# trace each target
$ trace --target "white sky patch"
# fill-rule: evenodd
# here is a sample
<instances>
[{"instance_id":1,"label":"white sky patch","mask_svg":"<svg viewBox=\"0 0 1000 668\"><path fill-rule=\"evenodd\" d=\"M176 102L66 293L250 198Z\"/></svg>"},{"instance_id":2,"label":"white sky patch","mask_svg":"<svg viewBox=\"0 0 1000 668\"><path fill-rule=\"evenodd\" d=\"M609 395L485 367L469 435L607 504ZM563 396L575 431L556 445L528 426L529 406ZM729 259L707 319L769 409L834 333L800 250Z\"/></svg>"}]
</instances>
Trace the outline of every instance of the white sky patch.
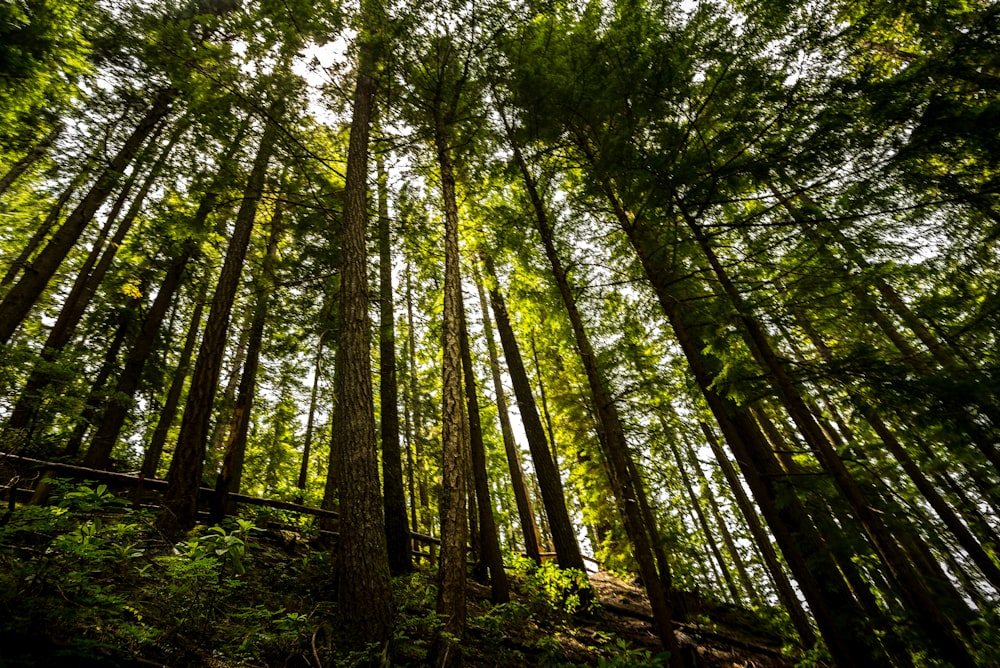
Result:
<instances>
[{"instance_id":1,"label":"white sky patch","mask_svg":"<svg viewBox=\"0 0 1000 668\"><path fill-rule=\"evenodd\" d=\"M348 31L330 42L322 45L311 43L300 53L293 66L293 72L305 79L309 85L314 87L319 86L328 80L327 72L331 67L347 62L347 51L356 34L354 31Z\"/></svg>"},{"instance_id":2,"label":"white sky patch","mask_svg":"<svg viewBox=\"0 0 1000 668\"><path fill-rule=\"evenodd\" d=\"M307 45L294 61L292 67L293 73L301 77L309 87L309 113L320 122L333 126L340 122L331 111L329 105L325 103L323 86L332 81L349 61L348 51L356 35L356 31L348 30L332 41L321 45L311 42Z\"/></svg>"}]
</instances>

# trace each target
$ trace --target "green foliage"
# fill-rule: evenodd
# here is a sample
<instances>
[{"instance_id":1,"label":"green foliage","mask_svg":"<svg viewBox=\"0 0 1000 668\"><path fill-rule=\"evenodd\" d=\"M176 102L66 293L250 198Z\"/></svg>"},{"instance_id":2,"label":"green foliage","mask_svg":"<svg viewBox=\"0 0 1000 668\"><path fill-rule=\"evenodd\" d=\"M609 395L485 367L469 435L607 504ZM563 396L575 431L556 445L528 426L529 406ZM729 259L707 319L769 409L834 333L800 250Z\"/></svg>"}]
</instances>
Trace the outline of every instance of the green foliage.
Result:
<instances>
[{"instance_id":1,"label":"green foliage","mask_svg":"<svg viewBox=\"0 0 1000 668\"><path fill-rule=\"evenodd\" d=\"M980 620L974 622L977 631L980 635L976 648L976 656L981 666L1000 665L1000 606L996 606L991 610L987 611Z\"/></svg>"},{"instance_id":2,"label":"green foliage","mask_svg":"<svg viewBox=\"0 0 1000 668\"><path fill-rule=\"evenodd\" d=\"M87 68L86 59L89 46L82 32L90 2L66 2L59 0L32 0L28 2L6 0L0 3L0 147L10 139L11 125L28 121L32 115L55 111L54 106L66 102L72 80Z\"/></svg>"},{"instance_id":3,"label":"green foliage","mask_svg":"<svg viewBox=\"0 0 1000 668\"><path fill-rule=\"evenodd\" d=\"M74 512L89 513L105 510L123 508L128 503L123 499L119 498L109 491L107 485L100 484L95 487L80 485L58 495L58 507ZM64 486L72 483L69 479L57 480L47 480L57 486Z\"/></svg>"},{"instance_id":4,"label":"green foliage","mask_svg":"<svg viewBox=\"0 0 1000 668\"><path fill-rule=\"evenodd\" d=\"M327 577L330 562L316 557L296 561L281 553L289 563L275 569L271 555L255 547L252 536L258 532L251 521L238 518L228 526L200 527L174 546L164 545L153 528L150 515L128 508L104 486L73 485L61 480L54 480L56 505L18 507L0 533L0 638L6 646L26 648L35 661L51 648L63 662L133 654L158 657L162 661L188 665L203 662L195 658L214 651L252 663L281 663L303 652L320 624L318 613L329 615L329 607L307 595L308 582Z\"/></svg>"},{"instance_id":5,"label":"green foliage","mask_svg":"<svg viewBox=\"0 0 1000 668\"><path fill-rule=\"evenodd\" d=\"M591 588L585 572L574 569L559 568L553 561L547 561L527 575L524 586L534 606L539 610L567 614L573 614L579 612L590 612L597 603L591 602L586 605L586 610L582 601L581 592Z\"/></svg>"},{"instance_id":6,"label":"green foliage","mask_svg":"<svg viewBox=\"0 0 1000 668\"><path fill-rule=\"evenodd\" d=\"M609 648L607 656L600 657L597 668L665 668L670 656L669 652L654 653L647 649L630 647L620 638L615 640L614 644Z\"/></svg>"},{"instance_id":7,"label":"green foliage","mask_svg":"<svg viewBox=\"0 0 1000 668\"><path fill-rule=\"evenodd\" d=\"M113 584L118 577L136 573L146 551L135 542L145 519L139 515L122 515L121 502L103 487L76 486L61 493L66 484L57 480L55 484L59 505L46 507L30 506L18 509L0 532L0 607L4 611L0 634L5 638L24 638L51 633L58 635L48 641L66 645L56 653L61 656L80 658L96 657L113 647L133 647L154 637L157 632L127 600L127 594Z\"/></svg>"},{"instance_id":8,"label":"green foliage","mask_svg":"<svg viewBox=\"0 0 1000 668\"><path fill-rule=\"evenodd\" d=\"M208 559L217 559L219 563L219 578L223 576L226 566L238 575L244 574L243 558L246 551L246 546L244 538L249 531L254 528L252 523L242 519L238 519L239 529L231 533L219 526L208 527L205 534L201 536L194 536L178 546L179 554L193 562Z\"/></svg>"}]
</instances>

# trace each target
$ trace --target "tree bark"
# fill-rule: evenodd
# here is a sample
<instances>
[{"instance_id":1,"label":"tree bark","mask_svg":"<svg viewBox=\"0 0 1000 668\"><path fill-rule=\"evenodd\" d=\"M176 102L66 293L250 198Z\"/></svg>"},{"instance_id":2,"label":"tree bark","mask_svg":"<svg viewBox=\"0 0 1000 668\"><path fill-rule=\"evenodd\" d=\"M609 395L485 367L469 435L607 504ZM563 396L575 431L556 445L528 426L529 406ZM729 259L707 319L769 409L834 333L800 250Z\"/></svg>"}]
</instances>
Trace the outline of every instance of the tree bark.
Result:
<instances>
[{"instance_id":1,"label":"tree bark","mask_svg":"<svg viewBox=\"0 0 1000 668\"><path fill-rule=\"evenodd\" d=\"M499 287L492 259L484 255L483 259L491 285L489 292L493 311L516 397L519 411L527 438L550 528L559 566L586 571L567 507L560 474L547 444L546 434L541 422L531 389L530 383Z\"/></svg>"},{"instance_id":2,"label":"tree bark","mask_svg":"<svg viewBox=\"0 0 1000 668\"><path fill-rule=\"evenodd\" d=\"M983 574L996 590L1000 592L1000 569L982 546L981 540L974 535L927 477L905 448L891 428L884 422L876 410L862 397L855 392L848 391L850 398L882 443L914 484L917 489ZM831 351L802 313L796 313L797 321L815 348L826 361L830 361Z\"/></svg>"},{"instance_id":3,"label":"tree bark","mask_svg":"<svg viewBox=\"0 0 1000 668\"><path fill-rule=\"evenodd\" d=\"M900 592L908 603L911 616L924 630L942 657L958 666L975 665L972 656L961 637L965 629L942 610L937 599L916 571L891 530L871 504L862 488L847 468L805 404L800 392L782 360L773 348L760 322L754 317L695 221L686 212L681 213L709 262L719 282L738 314L747 342L759 364L770 374L793 421L813 450L824 469L828 471L887 568L900 586Z\"/></svg>"},{"instance_id":4,"label":"tree bark","mask_svg":"<svg viewBox=\"0 0 1000 668\"><path fill-rule=\"evenodd\" d=\"M484 336L486 340L502 437L513 489L526 556L537 564L541 563L540 551L539 547L541 540L522 466L509 417L508 407L500 372L498 353L489 312L489 307L481 278L474 264L474 277L478 292L483 321Z\"/></svg>"},{"instance_id":5,"label":"tree bark","mask_svg":"<svg viewBox=\"0 0 1000 668\"><path fill-rule=\"evenodd\" d=\"M236 514L236 504L229 501L229 496L240 492L253 405L256 392L256 385L260 356L270 303L275 286L274 265L282 229L283 208L281 201L276 205L261 267L255 287L256 299L248 339L246 359L243 366L238 394L235 403L221 469L216 479L212 516L216 522L226 515Z\"/></svg>"},{"instance_id":6,"label":"tree bark","mask_svg":"<svg viewBox=\"0 0 1000 668\"><path fill-rule=\"evenodd\" d=\"M699 483L700 496L708 503L711 513L735 568L741 584L744 590L752 603L757 606L762 603L756 587L752 581L745 563L739 552L727 523L721 512L718 502L692 448L687 444L685 448L688 462L694 471Z\"/></svg>"},{"instance_id":7,"label":"tree bark","mask_svg":"<svg viewBox=\"0 0 1000 668\"><path fill-rule=\"evenodd\" d=\"M808 602L834 660L841 665L887 666L890 662L881 649L871 645L868 629L863 625L864 614L857 606L828 550L756 425L745 410L715 390L713 383L723 364L708 353L700 330L711 328L711 322L699 326L695 315L689 311L691 279L677 281L674 260L669 254L670 248L660 243L644 222L638 223L627 213L610 185L605 183L605 192L618 221L638 256L687 360L691 371L708 405L739 461L747 481L796 579Z\"/></svg>"},{"instance_id":8,"label":"tree bark","mask_svg":"<svg viewBox=\"0 0 1000 668\"><path fill-rule=\"evenodd\" d=\"M358 644L374 643L388 650L392 640L393 626L392 599L376 447L370 354L371 338L369 314L368 261L366 239L368 216L366 201L369 158L369 139L374 107L374 77L378 66L377 39L381 10L376 1L362 3L357 76L353 107L344 195L335 385L333 450L339 495L340 533L338 544L338 600L343 618Z\"/></svg>"},{"instance_id":9,"label":"tree bark","mask_svg":"<svg viewBox=\"0 0 1000 668\"><path fill-rule=\"evenodd\" d=\"M250 240L258 204L261 198L269 159L274 147L277 130L273 123L267 121L244 192L210 308L193 373L178 438L168 474L169 485L164 496L164 508L156 524L168 537L175 538L194 525L197 507L198 490L201 485L210 419L225 348L231 313Z\"/></svg>"},{"instance_id":10,"label":"tree bark","mask_svg":"<svg viewBox=\"0 0 1000 668\"><path fill-rule=\"evenodd\" d=\"M505 603L510 601L509 586L501 555L498 531L494 517L488 477L486 455L480 420L479 404L469 342L464 305L460 312L460 339L467 409L469 418L470 434L471 466L476 494L483 560L490 570L491 600L495 603Z\"/></svg>"},{"instance_id":11,"label":"tree bark","mask_svg":"<svg viewBox=\"0 0 1000 668\"><path fill-rule=\"evenodd\" d=\"M115 368L118 357L134 322L136 309L138 300L134 300L122 310L118 318L119 324L105 354L103 362L94 379L80 415L75 418L75 426L64 448L64 455L72 457L76 456L91 425L98 415L98 409L105 397L105 387Z\"/></svg>"},{"instance_id":12,"label":"tree bark","mask_svg":"<svg viewBox=\"0 0 1000 668\"><path fill-rule=\"evenodd\" d=\"M683 662L672 626L673 611L669 602L671 577L669 564L664 553L658 570L652 544L660 541L656 525L646 526L639 499L646 494L641 480L632 475L635 469L616 404L608 384L600 368L570 284L568 273L556 249L554 234L548 214L527 164L509 126L507 126L508 139L535 213L534 222L542 240L546 256L573 330L575 345L587 377L592 403L596 412L599 441L604 444L608 473L627 535L633 547L634 553L653 613L656 632L665 650L671 652L671 665L681 667ZM532 346L537 365L537 354L532 337Z\"/></svg>"},{"instance_id":13,"label":"tree bark","mask_svg":"<svg viewBox=\"0 0 1000 668\"><path fill-rule=\"evenodd\" d=\"M812 625L772 546L770 538L761 524L753 505L747 496L737 473L715 436L706 423L700 423L701 428L739 508L742 513L756 545L762 556L775 584L777 596L791 618L802 645L808 647L815 645L816 640Z\"/></svg>"},{"instance_id":14,"label":"tree bark","mask_svg":"<svg viewBox=\"0 0 1000 668\"><path fill-rule=\"evenodd\" d=\"M121 190L98 237L78 273L60 311L47 336L41 352L42 362L49 363L55 361L60 353L71 340L87 309L110 268L118 251L142 208L149 191L156 179L179 136L179 132L175 132L169 143L163 150L150 170L108 244L103 243L115 223L127 199L136 175L129 178ZM5 431L23 430L30 437L32 421L38 408L37 397L53 380L52 376L46 369L48 364L39 364L31 373L5 426Z\"/></svg>"},{"instance_id":15,"label":"tree bark","mask_svg":"<svg viewBox=\"0 0 1000 668\"><path fill-rule=\"evenodd\" d=\"M442 417L442 470L443 490L440 498L441 542L437 612L444 617L443 634L436 639L430 655L435 665L441 668L463 665L461 643L466 625L466 545L468 534L466 501L467 485L462 427L463 417L462 395L463 391L460 328L462 302L456 183L452 158L450 122L458 92L453 100L436 99L433 106L434 120L434 143L440 175L445 218L444 248L445 252L445 275L443 320ZM446 67L454 55L449 43L441 49L439 66Z\"/></svg>"},{"instance_id":16,"label":"tree bark","mask_svg":"<svg viewBox=\"0 0 1000 668\"><path fill-rule=\"evenodd\" d=\"M534 331L530 336L531 351L538 385L538 400L541 410L541 415L543 422L551 455L554 461L558 461L558 450L554 434L553 422L548 408L548 404L544 381L536 345Z\"/></svg>"},{"instance_id":17,"label":"tree bark","mask_svg":"<svg viewBox=\"0 0 1000 668\"><path fill-rule=\"evenodd\" d=\"M422 443L422 433L423 429L421 403L418 387L418 370L416 360L416 338L414 322L411 269L408 263L406 278L407 282L406 289L408 333L408 350L410 407L412 424L412 443L413 465L417 467L416 484L423 521L418 523L416 511L413 509L413 528L418 531L422 525L429 534L431 528L427 474L424 462ZM411 488L411 499L414 492Z\"/></svg>"},{"instance_id":18,"label":"tree bark","mask_svg":"<svg viewBox=\"0 0 1000 668\"><path fill-rule=\"evenodd\" d=\"M141 475L146 478L156 478L161 457L168 433L175 419L196 343L197 344L206 293L204 284L197 297L183 345L160 416L144 455L141 471Z\"/></svg>"},{"instance_id":19,"label":"tree bark","mask_svg":"<svg viewBox=\"0 0 1000 668\"><path fill-rule=\"evenodd\" d=\"M156 338L171 303L180 285L189 261L195 253L194 241L188 240L172 263L161 284L132 347L127 356L123 370L119 376L97 429L84 458L83 465L90 468L99 469L107 467L112 450L117 440L140 383L145 365L153 350Z\"/></svg>"},{"instance_id":20,"label":"tree bark","mask_svg":"<svg viewBox=\"0 0 1000 668\"><path fill-rule=\"evenodd\" d=\"M319 384L322 371L322 355L324 339L329 330L324 330L320 335L318 340L314 365L313 381L310 396L310 402L307 417L307 422L299 473L297 481L297 488L303 492L306 488L310 457L315 428L315 416Z\"/></svg>"},{"instance_id":21,"label":"tree bark","mask_svg":"<svg viewBox=\"0 0 1000 668\"><path fill-rule=\"evenodd\" d=\"M410 533L407 518L400 437L398 403L398 389L394 318L395 320L392 273L391 233L388 209L388 186L384 160L381 155L376 158L378 209L379 283L379 314L380 428L382 459L384 520L390 571L394 574L408 573L413 569Z\"/></svg>"},{"instance_id":22,"label":"tree bark","mask_svg":"<svg viewBox=\"0 0 1000 668\"><path fill-rule=\"evenodd\" d=\"M683 485L692 503L692 507L712 555L718 564L722 576L728 591L734 603L738 605L742 601L727 563L724 559L712 532L689 474L681 457L680 451L673 439L670 439L669 447L677 465ZM663 425L668 439L671 432Z\"/></svg>"}]
</instances>

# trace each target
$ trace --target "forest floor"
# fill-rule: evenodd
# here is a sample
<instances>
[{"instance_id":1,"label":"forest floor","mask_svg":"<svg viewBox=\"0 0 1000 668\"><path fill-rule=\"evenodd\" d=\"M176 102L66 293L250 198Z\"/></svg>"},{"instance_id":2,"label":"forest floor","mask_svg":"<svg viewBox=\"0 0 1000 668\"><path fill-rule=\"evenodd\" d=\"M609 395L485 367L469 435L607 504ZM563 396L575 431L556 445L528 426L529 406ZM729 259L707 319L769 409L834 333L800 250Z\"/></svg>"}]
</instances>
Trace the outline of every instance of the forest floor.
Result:
<instances>
[{"instance_id":1,"label":"forest floor","mask_svg":"<svg viewBox=\"0 0 1000 668\"><path fill-rule=\"evenodd\" d=\"M475 624L471 628L467 664L473 666L506 666L521 668L532 665L572 666L666 666L665 656L652 628L652 612L643 587L607 572L589 573L589 581L596 595L597 603L589 613L538 619L507 629L507 643L511 655L508 660L492 651L489 643L478 644ZM782 638L748 610L709 601L686 593L683 598L690 622L675 622L676 634L687 665L705 668L791 668L797 661L784 653ZM469 599L473 610L486 610L489 606L489 588L470 580ZM514 601L531 597L515 592Z\"/></svg>"},{"instance_id":2,"label":"forest floor","mask_svg":"<svg viewBox=\"0 0 1000 668\"><path fill-rule=\"evenodd\" d=\"M128 666L212 667L265 666L325 668L360 665L374 658L375 648L351 650L335 600L332 553L309 523L288 514L227 519L222 526L200 526L179 543L168 543L154 530L154 511L131 508L104 488L67 483L48 506L19 506L0 520L0 668L51 666ZM536 569L524 558L508 555L512 601L498 605L491 604L489 586L468 579L468 629L461 645L468 665L504 668L592 666L611 667L665 666L665 658L651 630L651 612L642 588L604 571L588 576L597 601L585 607L577 596L584 575L559 570L550 562ZM796 665L783 651L782 623L768 620L774 610L749 611L685 593L686 622L677 624L677 634L688 665L709 668L782 668ZM435 613L435 568L422 561L415 572L392 580L397 611L394 666L421 666L442 621ZM273 528L280 519L286 528Z\"/></svg>"}]
</instances>

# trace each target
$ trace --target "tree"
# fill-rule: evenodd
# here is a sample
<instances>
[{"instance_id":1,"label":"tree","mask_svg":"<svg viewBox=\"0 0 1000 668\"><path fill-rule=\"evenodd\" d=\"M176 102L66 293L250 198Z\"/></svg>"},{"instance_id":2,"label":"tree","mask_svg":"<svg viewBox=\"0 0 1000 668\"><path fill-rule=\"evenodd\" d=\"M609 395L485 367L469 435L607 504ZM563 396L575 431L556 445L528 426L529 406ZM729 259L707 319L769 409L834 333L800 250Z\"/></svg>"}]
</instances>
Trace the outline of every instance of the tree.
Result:
<instances>
[{"instance_id":1,"label":"tree","mask_svg":"<svg viewBox=\"0 0 1000 668\"><path fill-rule=\"evenodd\" d=\"M460 313L459 331L464 385L469 425L469 437L472 475L476 498L481 539L483 561L489 569L491 589L491 600L495 603L504 603L510 600L509 586L501 554L497 526L493 515L494 508L490 493L485 450L481 423L476 381L473 368L464 303Z\"/></svg>"},{"instance_id":2,"label":"tree","mask_svg":"<svg viewBox=\"0 0 1000 668\"><path fill-rule=\"evenodd\" d=\"M384 159L381 155L376 159L378 186L379 295L380 302L379 341L381 440L383 480L383 505L390 571L394 573L405 573L412 570L411 544L403 485L403 469L400 443L396 360L392 274L391 235L388 207L388 187Z\"/></svg>"},{"instance_id":3,"label":"tree","mask_svg":"<svg viewBox=\"0 0 1000 668\"><path fill-rule=\"evenodd\" d=\"M358 645L374 643L387 648L392 638L393 617L387 549L378 474L370 361L370 339L366 236L368 219L366 201L368 169L369 136L373 117L375 76L382 56L381 29L384 19L380 3L374 0L362 4L361 25L344 195L335 385L334 431L332 449L336 465L339 494L340 530L338 545L338 599L353 639Z\"/></svg>"},{"instance_id":4,"label":"tree","mask_svg":"<svg viewBox=\"0 0 1000 668\"><path fill-rule=\"evenodd\" d=\"M444 488L440 501L442 540L437 611L444 616L446 622L431 654L435 664L443 668L462 665L463 660L459 643L464 635L466 623L465 564L468 529L466 505L467 472L463 431L464 416L462 405L463 384L460 333L462 309L458 214L453 157L454 125L466 74L460 70L455 45L447 35L435 39L432 46L430 66L434 68L433 93L428 105L433 125L433 141L440 177L445 223L444 237L445 269L442 350L442 473Z\"/></svg>"},{"instance_id":5,"label":"tree","mask_svg":"<svg viewBox=\"0 0 1000 668\"><path fill-rule=\"evenodd\" d=\"M488 351L498 416L501 426L501 433L510 476L527 557L537 564L541 564L540 550L539 546L541 541L528 489L525 480L519 453L515 441L499 366L499 358L489 313L489 307L482 280L477 267L473 264L473 275L479 295L484 334Z\"/></svg>"},{"instance_id":6,"label":"tree","mask_svg":"<svg viewBox=\"0 0 1000 668\"><path fill-rule=\"evenodd\" d=\"M216 390L231 313L259 202L262 196L268 165L277 137L277 126L271 122L266 122L246 185L217 285L214 293L191 380L180 431L168 474L169 486L164 498L164 509L158 519L158 525L167 535L176 536L194 525L199 489L202 479L212 405Z\"/></svg>"},{"instance_id":7,"label":"tree","mask_svg":"<svg viewBox=\"0 0 1000 668\"><path fill-rule=\"evenodd\" d=\"M648 590L655 632L679 663L673 630L695 585L702 597L784 607L810 658L842 666L993 665L989 623L1000 587L1000 403L997 113L999 9L984 2L832 1L822 7L763 2L447 3L439 7L367 1L350 13L326 3L196 0L162 4L36 1L0 7L0 254L0 412L4 445L70 457L96 426L84 463L156 475L161 457L173 457L162 529L174 540L194 522L198 492L221 462L220 488L314 500L325 476L323 506L340 511L340 527L324 516L322 537L340 536L332 558L345 645L392 660L392 574L410 568L410 528L442 539L438 594L443 630L426 662L457 665L465 631L468 542L477 558L472 577L491 576L495 601L506 597L499 541L539 562L553 543L559 565L583 569L582 531L609 568L631 570ZM358 31L349 62L319 68L300 61L343 35L348 19ZM525 477L503 386L512 382L534 467ZM372 369L373 250L378 238L379 366ZM284 241L268 254L256 217L283 216ZM463 267L479 287L482 313L463 322ZM390 171L367 155L377 106L379 157L400 157ZM392 285L401 258L406 262L406 285ZM248 269L265 255L273 273ZM505 359L493 342L494 317Z\"/></svg>"},{"instance_id":8,"label":"tree","mask_svg":"<svg viewBox=\"0 0 1000 668\"><path fill-rule=\"evenodd\" d=\"M213 515L220 519L225 514L233 514L236 506L228 501L228 495L239 493L245 461L251 414L254 402L263 336L276 279L274 266L283 226L283 209L280 201L276 206L271 218L269 232L263 259L255 286L256 298L248 338L248 349L242 371L239 389L234 408L220 471L216 481Z\"/></svg>"},{"instance_id":9,"label":"tree","mask_svg":"<svg viewBox=\"0 0 1000 668\"><path fill-rule=\"evenodd\" d=\"M642 515L639 498L646 495L642 483L633 476L634 467L629 462L631 457L615 401L604 377L597 365L596 356L579 311L566 270L557 252L548 214L536 184L510 126L500 110L509 142L533 210L535 224L573 330L575 344L586 373L594 409L597 414L598 437L604 448L609 477L622 514L626 532L633 546L634 553L652 608L658 636L665 650L671 653L672 665L681 666L682 659L672 625L673 612L668 601L672 588L671 570L655 525L647 525Z\"/></svg>"},{"instance_id":10,"label":"tree","mask_svg":"<svg viewBox=\"0 0 1000 668\"><path fill-rule=\"evenodd\" d=\"M137 174L133 174L123 185L91 250L80 268L58 315L49 331L42 349L40 362L32 371L4 427L5 432L23 431L26 437L30 437L33 419L39 409L40 395L54 379L45 367L55 361L77 332L77 328L108 273L122 244L130 232L145 202L150 189L156 181L182 130L178 127L149 170L124 216L119 221L119 216L130 196ZM108 235L113 228L115 233L108 240Z\"/></svg>"},{"instance_id":11,"label":"tree","mask_svg":"<svg viewBox=\"0 0 1000 668\"><path fill-rule=\"evenodd\" d=\"M560 567L586 570L566 504L561 477L550 452L521 355L499 287L495 268L490 257L485 255L481 258L486 268L487 279L493 283L489 290L491 304L517 401L518 408L527 438L550 528Z\"/></svg>"}]
</instances>

